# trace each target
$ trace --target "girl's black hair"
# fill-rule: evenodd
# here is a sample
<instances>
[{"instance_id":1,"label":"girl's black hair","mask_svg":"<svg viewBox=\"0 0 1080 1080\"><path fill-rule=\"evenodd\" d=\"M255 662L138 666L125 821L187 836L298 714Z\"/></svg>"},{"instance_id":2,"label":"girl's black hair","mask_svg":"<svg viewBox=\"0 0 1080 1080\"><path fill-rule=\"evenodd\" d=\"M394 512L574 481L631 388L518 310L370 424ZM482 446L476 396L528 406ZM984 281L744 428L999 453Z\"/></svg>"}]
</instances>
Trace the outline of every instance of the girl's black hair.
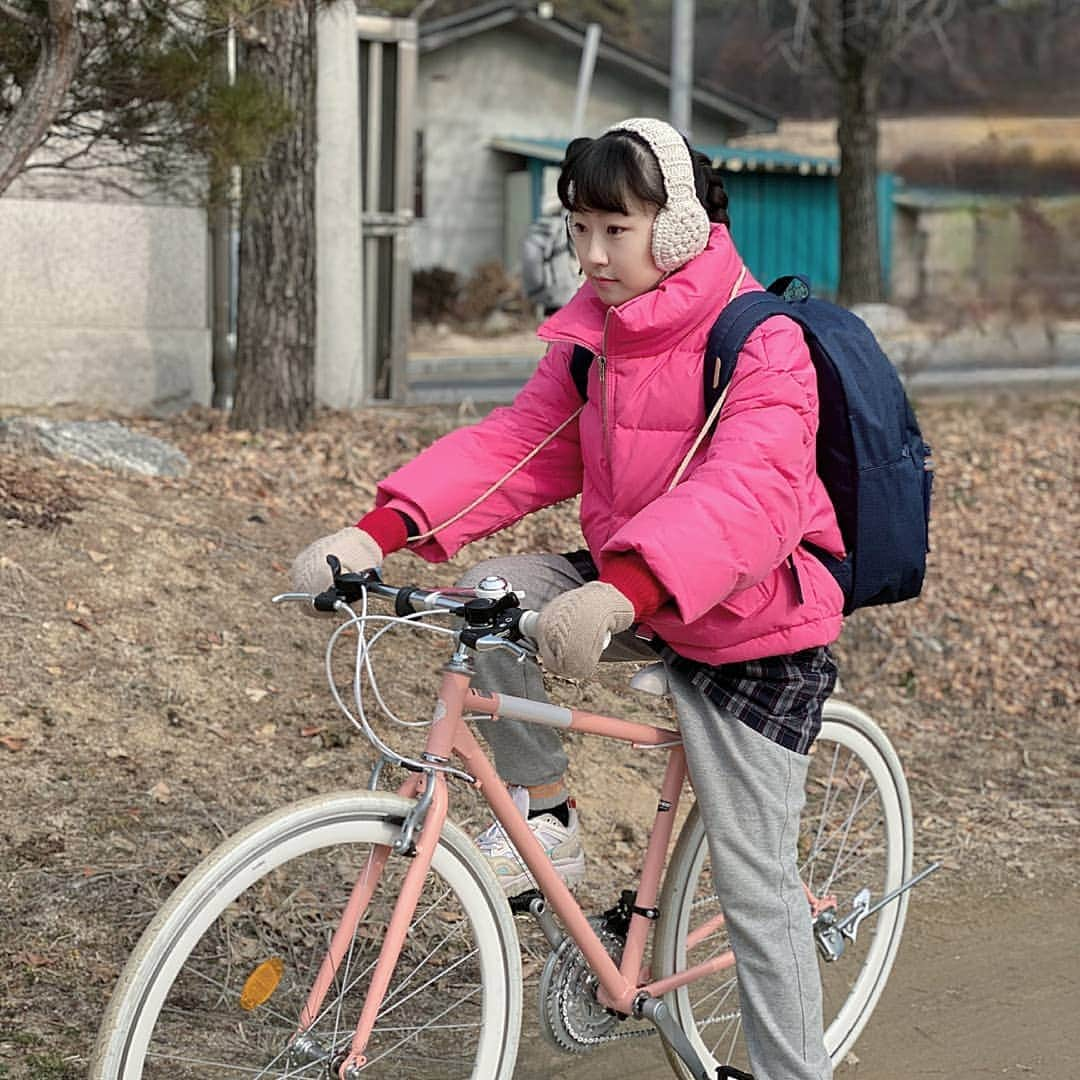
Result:
<instances>
[{"instance_id":1,"label":"girl's black hair","mask_svg":"<svg viewBox=\"0 0 1080 1080\"><path fill-rule=\"evenodd\" d=\"M647 143L631 131L608 132L596 139L580 138L572 140L567 147L562 164L557 189L560 201L568 211L585 210L626 214L628 209L628 197L660 207L667 201L659 166ZM712 222L730 225L728 214L728 198L720 174L712 168L709 159L688 146L694 168L696 193Z\"/></svg>"}]
</instances>

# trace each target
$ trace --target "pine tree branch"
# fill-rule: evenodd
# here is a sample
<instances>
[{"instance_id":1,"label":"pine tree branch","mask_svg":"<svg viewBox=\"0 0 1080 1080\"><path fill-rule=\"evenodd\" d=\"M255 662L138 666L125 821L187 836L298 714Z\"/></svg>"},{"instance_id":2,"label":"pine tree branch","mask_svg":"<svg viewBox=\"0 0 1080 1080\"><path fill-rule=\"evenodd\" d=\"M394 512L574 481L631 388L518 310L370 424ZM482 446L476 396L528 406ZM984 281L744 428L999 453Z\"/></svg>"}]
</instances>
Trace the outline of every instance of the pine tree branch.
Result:
<instances>
[{"instance_id":1,"label":"pine tree branch","mask_svg":"<svg viewBox=\"0 0 1080 1080\"><path fill-rule=\"evenodd\" d=\"M75 0L49 0L49 19L42 31L41 49L35 69L7 123L0 130L0 195L4 192L45 137L70 88L79 60L81 41L75 10ZM4 4L5 11L11 6Z\"/></svg>"}]
</instances>

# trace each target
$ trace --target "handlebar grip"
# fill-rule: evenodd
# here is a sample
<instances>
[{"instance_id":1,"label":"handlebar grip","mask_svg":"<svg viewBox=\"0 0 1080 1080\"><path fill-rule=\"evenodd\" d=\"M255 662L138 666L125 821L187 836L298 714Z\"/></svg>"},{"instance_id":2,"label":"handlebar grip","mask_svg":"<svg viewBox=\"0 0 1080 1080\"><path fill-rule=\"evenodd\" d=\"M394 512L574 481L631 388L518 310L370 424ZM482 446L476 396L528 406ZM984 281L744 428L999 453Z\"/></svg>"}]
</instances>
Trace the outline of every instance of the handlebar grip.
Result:
<instances>
[{"instance_id":1,"label":"handlebar grip","mask_svg":"<svg viewBox=\"0 0 1080 1080\"><path fill-rule=\"evenodd\" d=\"M534 642L538 643L538 635L540 612L531 610L522 612L517 625L518 632L523 636L529 638ZM612 642L612 634L606 633L603 648L605 651Z\"/></svg>"},{"instance_id":2,"label":"handlebar grip","mask_svg":"<svg viewBox=\"0 0 1080 1080\"><path fill-rule=\"evenodd\" d=\"M528 610L523 612L518 622L518 632L534 642L538 641L539 611Z\"/></svg>"}]
</instances>

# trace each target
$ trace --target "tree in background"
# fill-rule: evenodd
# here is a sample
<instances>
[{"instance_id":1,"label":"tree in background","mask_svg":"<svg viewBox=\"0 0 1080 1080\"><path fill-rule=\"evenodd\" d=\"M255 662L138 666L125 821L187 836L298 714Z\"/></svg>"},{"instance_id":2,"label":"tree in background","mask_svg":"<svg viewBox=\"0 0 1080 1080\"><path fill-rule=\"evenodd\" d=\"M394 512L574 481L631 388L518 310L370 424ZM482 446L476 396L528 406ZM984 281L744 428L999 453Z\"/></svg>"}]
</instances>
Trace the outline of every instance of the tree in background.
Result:
<instances>
[{"instance_id":1,"label":"tree in background","mask_svg":"<svg viewBox=\"0 0 1080 1080\"><path fill-rule=\"evenodd\" d=\"M10 112L0 131L0 196L4 192L45 137L67 95L79 61L81 41L75 10L75 0L48 0L48 3L22 7L0 1L0 17L14 27L11 53L17 51L22 80L15 95L15 77L5 63L0 70L0 100L11 99Z\"/></svg>"},{"instance_id":2,"label":"tree in background","mask_svg":"<svg viewBox=\"0 0 1080 1080\"><path fill-rule=\"evenodd\" d=\"M248 0L207 0L200 4L164 4L141 0L106 0L94 3L66 0L2 0L0 10L0 140L19 136L22 171L80 173L135 194L151 188L184 198L214 200L226 190L230 168L260 156L267 142L287 126L291 117L278 91L241 69L233 81L219 77L229 27L245 32L252 10L264 5ZM38 41L45 41L39 52L58 91L52 96L50 113L43 128L27 129L16 124L18 114L34 100L35 78L41 80ZM42 33L47 7L50 32L57 34L62 24L52 17L53 9L66 8L71 37L82 43L77 58L46 52L47 40Z\"/></svg>"},{"instance_id":3,"label":"tree in background","mask_svg":"<svg viewBox=\"0 0 1080 1080\"><path fill-rule=\"evenodd\" d=\"M882 81L890 61L902 52L916 35L934 33L943 36L943 26L955 9L955 0L790 0L795 16L792 34L792 54L797 60L813 47L836 86L840 167L838 182L840 210L840 278L837 297L845 303L882 301L885 297L881 270L877 207L878 137Z\"/></svg>"},{"instance_id":4,"label":"tree in background","mask_svg":"<svg viewBox=\"0 0 1080 1080\"><path fill-rule=\"evenodd\" d=\"M232 427L256 429L269 426L298 430L308 423L315 404L314 379L316 331L315 214L316 106L316 23L318 0L296 0L266 6L251 20L245 52L247 73L264 85L275 87L293 119L286 130L272 142L266 153L244 167L242 178L240 275L236 367L236 395L231 420Z\"/></svg>"},{"instance_id":5,"label":"tree in background","mask_svg":"<svg viewBox=\"0 0 1080 1080\"><path fill-rule=\"evenodd\" d=\"M314 169L315 165L315 0L213 0L180 4L125 0L0 0L0 194L20 172L80 174L132 194L165 193L216 208L229 198L233 170L242 168L241 227L241 295L238 322L234 426L298 428L308 420L314 403L315 291ZM230 30L239 44L240 61L232 78L223 61Z\"/></svg>"}]
</instances>

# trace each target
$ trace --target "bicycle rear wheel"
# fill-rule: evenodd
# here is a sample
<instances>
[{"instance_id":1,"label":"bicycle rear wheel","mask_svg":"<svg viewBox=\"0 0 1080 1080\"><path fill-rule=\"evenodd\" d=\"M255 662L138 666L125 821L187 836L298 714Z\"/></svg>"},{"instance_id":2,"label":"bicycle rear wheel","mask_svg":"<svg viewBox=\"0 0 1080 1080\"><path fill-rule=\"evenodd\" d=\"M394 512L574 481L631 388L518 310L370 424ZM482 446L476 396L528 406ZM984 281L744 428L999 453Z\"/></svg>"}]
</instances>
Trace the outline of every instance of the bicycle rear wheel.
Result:
<instances>
[{"instance_id":1,"label":"bicycle rear wheel","mask_svg":"<svg viewBox=\"0 0 1080 1080\"><path fill-rule=\"evenodd\" d=\"M147 928L121 976L102 1025L90 1071L91 1080L226 1080L230 1077L337 1077L331 1067L347 1053L372 969L409 860L390 854L379 885L313 1025L306 1060L291 1046L308 993L351 888L374 845L391 845L412 802L395 796L367 792L320 796L268 815L220 847L195 868ZM521 968L516 933L506 899L470 840L449 823L444 828L400 958L367 1049L364 1077L509 1080L513 1071L521 1020Z\"/></svg>"},{"instance_id":2,"label":"bicycle rear wheel","mask_svg":"<svg viewBox=\"0 0 1080 1080\"><path fill-rule=\"evenodd\" d=\"M825 705L822 729L812 751L799 844L800 868L803 881L817 897L835 895L839 916L846 915L857 892L868 887L875 901L911 876L912 828L909 794L901 765L888 739L865 713L842 702L830 701ZM731 951L722 923L694 938L694 931L722 914L713 890L705 828L695 805L681 831L666 878L654 953L654 971L663 977ZM866 921L839 961L821 964L826 1048L837 1065L853 1045L877 1004L896 956L906 915L908 896L906 892ZM743 1040L736 968L730 967L669 994L666 999L677 1020L707 1065L731 1064L746 1071L750 1068ZM681 1061L668 1051L676 1075L690 1077Z\"/></svg>"}]
</instances>

